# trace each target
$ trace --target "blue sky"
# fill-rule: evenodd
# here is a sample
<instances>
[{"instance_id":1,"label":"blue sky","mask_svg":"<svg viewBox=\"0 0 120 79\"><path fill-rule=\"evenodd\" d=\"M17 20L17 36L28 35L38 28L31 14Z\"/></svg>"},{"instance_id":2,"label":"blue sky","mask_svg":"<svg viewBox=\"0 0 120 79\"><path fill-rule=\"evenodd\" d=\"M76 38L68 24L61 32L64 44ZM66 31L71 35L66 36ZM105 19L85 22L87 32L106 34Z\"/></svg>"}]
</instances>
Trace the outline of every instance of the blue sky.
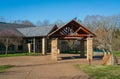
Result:
<instances>
[{"instance_id":1,"label":"blue sky","mask_svg":"<svg viewBox=\"0 0 120 79\"><path fill-rule=\"evenodd\" d=\"M38 22L39 21L48 20L52 23L57 20L61 20L66 22L76 17L81 20L82 20L88 15L99 15L108 16L113 15L120 14L120 0L0 0L0 17L3 17L7 19L5 20L28 20L34 23Z\"/></svg>"}]
</instances>

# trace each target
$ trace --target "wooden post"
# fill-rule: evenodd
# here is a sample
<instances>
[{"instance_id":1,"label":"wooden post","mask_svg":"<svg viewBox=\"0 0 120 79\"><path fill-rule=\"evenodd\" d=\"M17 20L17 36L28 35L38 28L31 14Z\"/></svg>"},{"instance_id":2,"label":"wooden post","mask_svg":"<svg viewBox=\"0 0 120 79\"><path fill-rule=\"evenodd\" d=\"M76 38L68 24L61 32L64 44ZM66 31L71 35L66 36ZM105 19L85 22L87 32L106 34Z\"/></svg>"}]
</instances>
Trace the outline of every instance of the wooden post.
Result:
<instances>
[{"instance_id":1,"label":"wooden post","mask_svg":"<svg viewBox=\"0 0 120 79\"><path fill-rule=\"evenodd\" d=\"M89 38L88 36L87 41L87 59L89 62L90 65L92 60L93 55L92 57L93 49L93 45L92 47L93 42L92 44L93 40L92 42L93 38Z\"/></svg>"},{"instance_id":2,"label":"wooden post","mask_svg":"<svg viewBox=\"0 0 120 79\"><path fill-rule=\"evenodd\" d=\"M43 37L42 40L42 54L45 55L45 50L46 46L45 43L46 45L45 41L45 37Z\"/></svg>"},{"instance_id":3,"label":"wooden post","mask_svg":"<svg viewBox=\"0 0 120 79\"><path fill-rule=\"evenodd\" d=\"M51 51L52 59L53 60L58 60L58 39L57 38L53 38L51 42L51 46L52 52Z\"/></svg>"},{"instance_id":4,"label":"wooden post","mask_svg":"<svg viewBox=\"0 0 120 79\"><path fill-rule=\"evenodd\" d=\"M33 39L33 52L35 53L36 52L36 48L35 37Z\"/></svg>"},{"instance_id":5,"label":"wooden post","mask_svg":"<svg viewBox=\"0 0 120 79\"><path fill-rule=\"evenodd\" d=\"M23 39L23 51L25 52L29 52L27 51L28 45L26 43L26 41L27 40Z\"/></svg>"}]
</instances>

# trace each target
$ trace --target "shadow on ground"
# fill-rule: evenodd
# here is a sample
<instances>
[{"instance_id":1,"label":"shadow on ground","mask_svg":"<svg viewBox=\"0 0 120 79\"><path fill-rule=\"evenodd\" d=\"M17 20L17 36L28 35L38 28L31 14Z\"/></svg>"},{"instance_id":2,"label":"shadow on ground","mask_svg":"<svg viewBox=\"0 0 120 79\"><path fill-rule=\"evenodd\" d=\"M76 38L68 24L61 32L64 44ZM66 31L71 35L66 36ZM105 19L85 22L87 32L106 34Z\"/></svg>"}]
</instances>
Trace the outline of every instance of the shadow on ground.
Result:
<instances>
[{"instance_id":1,"label":"shadow on ground","mask_svg":"<svg viewBox=\"0 0 120 79\"><path fill-rule=\"evenodd\" d=\"M87 57L85 56L86 57L74 56L67 56L65 57L61 57L60 56L61 60L65 60L78 59L82 59ZM102 56L93 56L93 59L98 60L100 60L104 57Z\"/></svg>"}]
</instances>

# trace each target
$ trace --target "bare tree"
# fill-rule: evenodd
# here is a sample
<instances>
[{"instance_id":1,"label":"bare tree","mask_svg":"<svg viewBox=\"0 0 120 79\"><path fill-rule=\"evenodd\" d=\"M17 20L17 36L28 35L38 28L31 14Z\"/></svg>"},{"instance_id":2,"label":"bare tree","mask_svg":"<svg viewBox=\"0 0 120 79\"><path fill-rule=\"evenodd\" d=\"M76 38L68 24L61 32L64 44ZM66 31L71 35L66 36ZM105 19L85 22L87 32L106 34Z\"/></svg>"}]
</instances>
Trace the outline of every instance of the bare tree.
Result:
<instances>
[{"instance_id":1,"label":"bare tree","mask_svg":"<svg viewBox=\"0 0 120 79\"><path fill-rule=\"evenodd\" d=\"M35 25L33 23L28 20L16 20L11 23L13 23L17 24L30 25Z\"/></svg>"},{"instance_id":2,"label":"bare tree","mask_svg":"<svg viewBox=\"0 0 120 79\"><path fill-rule=\"evenodd\" d=\"M99 46L103 46L102 47L111 51L112 51L112 48L114 47L112 47L114 43L112 42L115 40L114 35L115 30L114 30L117 26L118 28L120 24L119 23L120 19L120 15L112 16L108 16L108 17L96 15L97 16L87 16L84 21L84 24L93 31L95 31L93 32L97 35L97 39L96 37L95 39L99 45Z\"/></svg>"},{"instance_id":3,"label":"bare tree","mask_svg":"<svg viewBox=\"0 0 120 79\"><path fill-rule=\"evenodd\" d=\"M23 23L21 24L28 25L35 25L33 23L27 20L25 20L21 22Z\"/></svg>"},{"instance_id":4,"label":"bare tree","mask_svg":"<svg viewBox=\"0 0 120 79\"><path fill-rule=\"evenodd\" d=\"M6 19L4 17L0 17L0 22L6 22Z\"/></svg>"},{"instance_id":5,"label":"bare tree","mask_svg":"<svg viewBox=\"0 0 120 79\"><path fill-rule=\"evenodd\" d=\"M36 26L45 26L50 25L49 20L43 20L45 21L40 22L42 21L38 21Z\"/></svg>"},{"instance_id":6,"label":"bare tree","mask_svg":"<svg viewBox=\"0 0 120 79\"><path fill-rule=\"evenodd\" d=\"M5 54L9 53L8 52L8 47L13 44L14 45L18 45L21 39L21 36L17 33L12 30L4 30L0 32L0 41L3 45L4 44L6 51L5 49Z\"/></svg>"},{"instance_id":7,"label":"bare tree","mask_svg":"<svg viewBox=\"0 0 120 79\"><path fill-rule=\"evenodd\" d=\"M61 20L58 20L53 23L56 24L59 26L64 25L62 24L66 24Z\"/></svg>"}]
</instances>

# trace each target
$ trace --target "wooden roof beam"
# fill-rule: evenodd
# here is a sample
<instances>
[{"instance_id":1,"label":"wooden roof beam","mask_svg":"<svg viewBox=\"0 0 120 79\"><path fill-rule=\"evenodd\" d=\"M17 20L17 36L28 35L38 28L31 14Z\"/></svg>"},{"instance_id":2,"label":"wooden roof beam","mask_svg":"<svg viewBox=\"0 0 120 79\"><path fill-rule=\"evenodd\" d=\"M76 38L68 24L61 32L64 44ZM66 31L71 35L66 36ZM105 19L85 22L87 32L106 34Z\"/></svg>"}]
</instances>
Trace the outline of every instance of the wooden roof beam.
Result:
<instances>
[{"instance_id":1,"label":"wooden roof beam","mask_svg":"<svg viewBox=\"0 0 120 79\"><path fill-rule=\"evenodd\" d=\"M62 35L64 35L68 34L63 30L60 32L64 34Z\"/></svg>"},{"instance_id":2,"label":"wooden roof beam","mask_svg":"<svg viewBox=\"0 0 120 79\"><path fill-rule=\"evenodd\" d=\"M80 37L89 36L91 35L85 34L75 34L73 35L67 35L67 37Z\"/></svg>"},{"instance_id":3,"label":"wooden roof beam","mask_svg":"<svg viewBox=\"0 0 120 79\"><path fill-rule=\"evenodd\" d=\"M74 33L76 34L81 28L80 26Z\"/></svg>"},{"instance_id":4,"label":"wooden roof beam","mask_svg":"<svg viewBox=\"0 0 120 79\"><path fill-rule=\"evenodd\" d=\"M90 34L90 32L83 28L81 28L82 30L88 34Z\"/></svg>"}]
</instances>

